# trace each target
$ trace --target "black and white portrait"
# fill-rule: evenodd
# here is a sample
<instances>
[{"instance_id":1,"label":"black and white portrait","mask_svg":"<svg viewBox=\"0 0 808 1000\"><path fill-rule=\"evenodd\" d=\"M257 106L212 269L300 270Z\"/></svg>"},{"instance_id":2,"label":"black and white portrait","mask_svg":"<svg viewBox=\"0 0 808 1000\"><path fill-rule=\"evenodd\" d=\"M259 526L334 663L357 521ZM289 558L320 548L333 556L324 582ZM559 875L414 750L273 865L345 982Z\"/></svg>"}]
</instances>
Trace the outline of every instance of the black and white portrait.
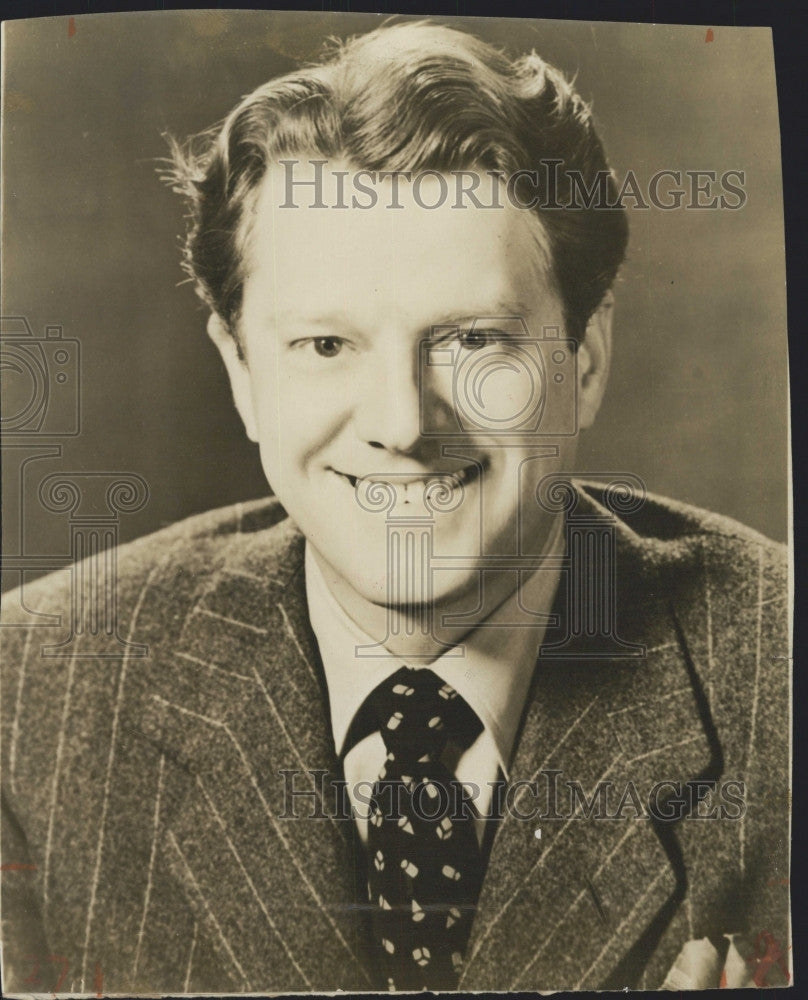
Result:
<instances>
[{"instance_id":1,"label":"black and white portrait","mask_svg":"<svg viewBox=\"0 0 808 1000\"><path fill-rule=\"evenodd\" d=\"M768 29L496 19L208 10L44 18L4 24L3 295L2 956L5 993L162 995L775 987L791 982L789 893L790 611L788 400L782 199L774 63Z\"/></svg>"}]
</instances>

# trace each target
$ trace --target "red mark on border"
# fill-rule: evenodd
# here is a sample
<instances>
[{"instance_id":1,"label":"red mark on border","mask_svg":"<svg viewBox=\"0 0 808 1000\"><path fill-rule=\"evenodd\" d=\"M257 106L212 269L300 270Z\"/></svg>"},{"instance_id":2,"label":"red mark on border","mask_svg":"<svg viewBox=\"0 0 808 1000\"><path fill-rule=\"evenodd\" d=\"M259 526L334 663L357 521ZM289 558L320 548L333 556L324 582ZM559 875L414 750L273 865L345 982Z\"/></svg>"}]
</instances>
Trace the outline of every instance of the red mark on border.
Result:
<instances>
[{"instance_id":1,"label":"red mark on border","mask_svg":"<svg viewBox=\"0 0 808 1000\"><path fill-rule=\"evenodd\" d=\"M712 28L708 28L705 39L705 43L710 43L714 41L714 33Z\"/></svg>"},{"instance_id":2,"label":"red mark on border","mask_svg":"<svg viewBox=\"0 0 808 1000\"><path fill-rule=\"evenodd\" d=\"M727 976L726 969L723 969L720 976L719 987L721 989L727 988Z\"/></svg>"},{"instance_id":3,"label":"red mark on border","mask_svg":"<svg viewBox=\"0 0 808 1000\"><path fill-rule=\"evenodd\" d=\"M769 986L768 978L773 966L777 966L785 979L786 984L790 982L790 975L786 958L786 954L772 933L768 931L763 931L756 938L754 947L756 952L746 961L755 967L752 977L756 987L760 988ZM780 985L775 982L770 985Z\"/></svg>"},{"instance_id":4,"label":"red mark on border","mask_svg":"<svg viewBox=\"0 0 808 1000\"><path fill-rule=\"evenodd\" d=\"M71 38L75 35L76 31L75 17L71 16L68 23L68 37Z\"/></svg>"},{"instance_id":5,"label":"red mark on border","mask_svg":"<svg viewBox=\"0 0 808 1000\"><path fill-rule=\"evenodd\" d=\"M96 990L96 996L99 998L103 997L103 976L100 964L96 964L95 969L94 985Z\"/></svg>"},{"instance_id":6,"label":"red mark on border","mask_svg":"<svg viewBox=\"0 0 808 1000\"><path fill-rule=\"evenodd\" d=\"M69 971L69 964L68 959L62 956L49 956L47 961L54 963L59 963L61 966L61 971L56 983L53 987L53 992L56 993L60 992L62 986L63 986Z\"/></svg>"},{"instance_id":7,"label":"red mark on border","mask_svg":"<svg viewBox=\"0 0 808 1000\"><path fill-rule=\"evenodd\" d=\"M23 981L24 984L29 985L38 985L42 982L39 976L39 971L41 964L41 960L34 956L25 956L24 961L33 963L33 970Z\"/></svg>"},{"instance_id":8,"label":"red mark on border","mask_svg":"<svg viewBox=\"0 0 808 1000\"><path fill-rule=\"evenodd\" d=\"M0 871L17 871L21 870L28 871L36 871L37 865L18 863L8 863L0 865Z\"/></svg>"},{"instance_id":9,"label":"red mark on border","mask_svg":"<svg viewBox=\"0 0 808 1000\"><path fill-rule=\"evenodd\" d=\"M69 964L68 959L63 956L54 955L43 959L33 956L26 956L24 960L33 964L33 970L28 977L22 981L28 985L41 985L41 980L39 974L40 969L43 961L50 963L58 963L61 967L61 971L53 987L53 993L59 993L65 981L69 970Z\"/></svg>"}]
</instances>

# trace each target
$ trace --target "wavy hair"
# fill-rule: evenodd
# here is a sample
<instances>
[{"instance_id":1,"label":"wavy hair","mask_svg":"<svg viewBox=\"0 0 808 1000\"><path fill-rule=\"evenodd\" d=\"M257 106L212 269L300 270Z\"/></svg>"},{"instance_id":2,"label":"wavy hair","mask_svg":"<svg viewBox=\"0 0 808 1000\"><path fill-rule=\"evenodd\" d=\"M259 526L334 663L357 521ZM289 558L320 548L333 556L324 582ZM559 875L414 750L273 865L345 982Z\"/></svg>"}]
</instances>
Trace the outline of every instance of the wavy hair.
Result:
<instances>
[{"instance_id":1,"label":"wavy hair","mask_svg":"<svg viewBox=\"0 0 808 1000\"><path fill-rule=\"evenodd\" d=\"M549 208L546 203L570 204L569 171L577 172L588 186L608 174L608 202L615 202L615 186L589 108L562 73L533 52L514 59L464 31L425 22L390 24L344 42L331 42L322 61L267 82L245 97L220 124L181 144L170 138L171 162L165 178L187 201L189 224L183 247L183 265L201 297L235 336L241 305L250 210L267 167L278 159L302 155L343 159L355 168L373 171L489 170L511 175L522 170L538 170L537 207L531 210L541 219L551 252L553 278L562 300L568 337L582 339L587 322L614 281L625 254L628 235L626 212L622 207ZM554 192L542 190L548 176L541 163L560 160Z\"/></svg>"}]
</instances>

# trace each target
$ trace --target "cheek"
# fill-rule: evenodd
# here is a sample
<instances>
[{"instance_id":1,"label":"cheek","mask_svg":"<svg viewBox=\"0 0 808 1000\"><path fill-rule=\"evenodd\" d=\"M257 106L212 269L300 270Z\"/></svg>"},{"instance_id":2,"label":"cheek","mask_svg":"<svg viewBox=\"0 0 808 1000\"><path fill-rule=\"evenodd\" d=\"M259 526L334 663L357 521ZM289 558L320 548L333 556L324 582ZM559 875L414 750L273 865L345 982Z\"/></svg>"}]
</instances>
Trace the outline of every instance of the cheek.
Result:
<instances>
[{"instance_id":1,"label":"cheek","mask_svg":"<svg viewBox=\"0 0 808 1000\"><path fill-rule=\"evenodd\" d=\"M268 477L278 480L304 472L309 462L318 458L336 435L341 425L340 408L328 394L316 391L297 380L280 377L270 385L266 382L258 400L257 413L259 440L262 462ZM273 481L273 488L281 490Z\"/></svg>"}]
</instances>

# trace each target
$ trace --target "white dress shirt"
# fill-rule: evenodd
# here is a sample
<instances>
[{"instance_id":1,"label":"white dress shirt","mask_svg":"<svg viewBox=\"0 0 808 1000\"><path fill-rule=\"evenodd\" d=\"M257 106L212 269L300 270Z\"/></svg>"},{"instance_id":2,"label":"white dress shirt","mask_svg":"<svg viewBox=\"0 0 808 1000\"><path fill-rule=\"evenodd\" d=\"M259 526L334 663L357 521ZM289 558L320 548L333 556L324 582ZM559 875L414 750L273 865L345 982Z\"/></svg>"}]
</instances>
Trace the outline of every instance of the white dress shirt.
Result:
<instances>
[{"instance_id":1,"label":"white dress shirt","mask_svg":"<svg viewBox=\"0 0 808 1000\"><path fill-rule=\"evenodd\" d=\"M544 624L525 625L517 591L462 639L463 656L455 646L429 664L412 664L413 669L428 668L458 692L476 713L484 726L476 741L451 764L457 780L480 790L474 801L479 814L476 822L478 839L481 843L495 785L503 776L507 781L514 742L545 629ZM305 557L306 589L310 621L319 645L327 685L335 750L341 755L352 719L372 690L403 666L404 660L384 651L381 655L357 655L356 647L375 645L373 640L359 628L333 597L307 542ZM369 796L387 754L380 733L375 731L349 750L344 759L344 774L360 837L366 843ZM526 575L521 588L521 607L544 613L550 612L560 572L542 569ZM552 550L555 555L563 532L556 531Z\"/></svg>"}]
</instances>

